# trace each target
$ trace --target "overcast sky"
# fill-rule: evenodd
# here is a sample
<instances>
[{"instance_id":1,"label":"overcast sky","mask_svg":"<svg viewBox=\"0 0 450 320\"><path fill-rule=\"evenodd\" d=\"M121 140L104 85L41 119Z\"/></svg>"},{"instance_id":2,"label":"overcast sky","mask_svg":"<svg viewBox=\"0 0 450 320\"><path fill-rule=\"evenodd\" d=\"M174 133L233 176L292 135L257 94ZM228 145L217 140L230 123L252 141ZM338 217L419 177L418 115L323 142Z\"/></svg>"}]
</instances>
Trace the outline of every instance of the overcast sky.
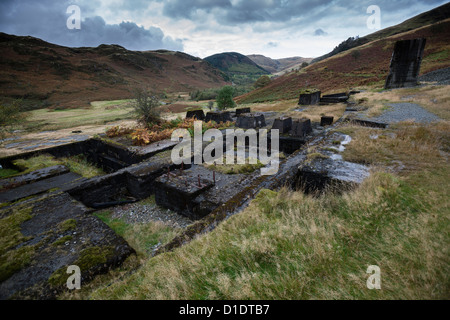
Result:
<instances>
[{"instance_id":1,"label":"overcast sky","mask_svg":"<svg viewBox=\"0 0 450 320\"><path fill-rule=\"evenodd\" d=\"M17 35L30 35L57 44L74 47L87 46L97 46L103 43L110 44L119 44L131 50L145 50L166 49L183 51L189 54L203 58L216 53L234 51L244 54L261 54L274 58L282 58L295 56L316 57L329 52L342 41L351 36L362 36L377 31L368 29L367 21L371 14L367 13L368 6L377 5L381 12L381 28L392 26L418 14L446 3L440 0L336 0L332 1L318 0L313 1L299 0L70 0L0 0L0 31ZM69 5L77 5L81 12L81 29L67 29L67 21L72 14L66 12Z\"/></svg>"}]
</instances>

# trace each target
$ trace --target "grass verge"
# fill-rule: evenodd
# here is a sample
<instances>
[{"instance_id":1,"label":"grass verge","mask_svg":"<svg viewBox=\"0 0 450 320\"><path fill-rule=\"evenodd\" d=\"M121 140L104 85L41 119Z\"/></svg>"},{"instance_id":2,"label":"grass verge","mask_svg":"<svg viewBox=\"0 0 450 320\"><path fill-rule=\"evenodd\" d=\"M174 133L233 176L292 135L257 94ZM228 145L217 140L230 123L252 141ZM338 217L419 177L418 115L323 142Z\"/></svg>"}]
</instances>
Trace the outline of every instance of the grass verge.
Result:
<instances>
[{"instance_id":1,"label":"grass verge","mask_svg":"<svg viewBox=\"0 0 450 320\"><path fill-rule=\"evenodd\" d=\"M21 172L14 171L10 171L11 176L19 174L22 174L49 167L57 165L64 165L69 168L69 170L82 176L86 178L90 178L101 175L105 174L101 169L88 162L86 158L82 155L75 156L57 159L51 155L47 154L37 156L27 159L19 159L14 161L14 165L19 168Z\"/></svg>"}]
</instances>

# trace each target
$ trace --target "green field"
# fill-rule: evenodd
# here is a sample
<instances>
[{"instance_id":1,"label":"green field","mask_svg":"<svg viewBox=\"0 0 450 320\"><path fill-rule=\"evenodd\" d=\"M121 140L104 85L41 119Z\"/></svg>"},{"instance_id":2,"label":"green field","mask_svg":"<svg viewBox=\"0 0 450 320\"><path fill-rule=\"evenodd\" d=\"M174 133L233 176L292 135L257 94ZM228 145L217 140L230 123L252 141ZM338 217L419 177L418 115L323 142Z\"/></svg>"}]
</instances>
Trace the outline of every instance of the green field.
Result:
<instances>
[{"instance_id":1,"label":"green field","mask_svg":"<svg viewBox=\"0 0 450 320\"><path fill-rule=\"evenodd\" d=\"M55 130L91 125L102 125L111 122L128 119L133 119L131 100L117 100L115 101L110 101L92 102L90 108L86 109L67 109L61 110L41 109L35 110L30 112L25 125L25 128L32 131L39 130Z\"/></svg>"}]
</instances>

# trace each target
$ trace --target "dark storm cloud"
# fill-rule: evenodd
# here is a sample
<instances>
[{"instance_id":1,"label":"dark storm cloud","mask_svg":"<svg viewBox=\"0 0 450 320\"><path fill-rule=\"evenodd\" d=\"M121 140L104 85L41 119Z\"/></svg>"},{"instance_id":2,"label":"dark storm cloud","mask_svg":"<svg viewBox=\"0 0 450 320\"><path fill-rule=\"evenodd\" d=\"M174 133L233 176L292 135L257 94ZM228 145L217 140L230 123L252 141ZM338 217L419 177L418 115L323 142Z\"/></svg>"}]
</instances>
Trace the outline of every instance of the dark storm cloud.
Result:
<instances>
[{"instance_id":1,"label":"dark storm cloud","mask_svg":"<svg viewBox=\"0 0 450 320\"><path fill-rule=\"evenodd\" d=\"M187 1L183 0L169 0L163 1L164 5L164 9L163 12L166 16L174 18L193 18L197 10L201 10L209 12L213 9L217 8L225 10L232 9L231 1L227 0L191 0Z\"/></svg>"},{"instance_id":2,"label":"dark storm cloud","mask_svg":"<svg viewBox=\"0 0 450 320\"><path fill-rule=\"evenodd\" d=\"M97 46L101 44L119 44L131 50L143 50L160 49L183 50L183 45L181 41L166 37L161 29L154 27L147 28L139 27L135 22L123 22L119 24L107 24L102 17L91 14L100 6L100 1L96 0L82 1L65 1L43 0L39 1L21 0L7 0L0 3L0 31L17 35L30 35L51 42L72 47L83 46ZM66 22L70 15L65 12L70 4L78 4L81 10L81 30L68 30Z\"/></svg>"},{"instance_id":3,"label":"dark storm cloud","mask_svg":"<svg viewBox=\"0 0 450 320\"><path fill-rule=\"evenodd\" d=\"M399 0L395 1L387 0L361 0L356 2L352 0L317 0L315 1L307 0L215 0L211 1L205 0L169 0L164 2L164 14L169 17L176 18L186 18L195 21L198 17L197 13L202 12L208 12L212 13L215 20L225 25L250 24L260 22L284 22L287 24L292 20L301 18L304 23L311 23L319 19L322 19L332 15L338 8L344 14L339 18L350 21L357 15L361 15L366 14L365 10L371 5L377 5L381 7L386 18L393 17L397 14L401 17L403 13L421 5L432 6L437 6L446 2L441 0L416 0L413 5L411 0Z\"/></svg>"},{"instance_id":4,"label":"dark storm cloud","mask_svg":"<svg viewBox=\"0 0 450 320\"><path fill-rule=\"evenodd\" d=\"M299 0L295 1L283 0L242 0L238 1L220 0L211 1L201 0L170 0L164 2L164 13L171 18L180 17L192 19L196 19L196 13L199 11L213 12L217 20L226 24L246 23L266 21L272 21L276 22L289 20L294 17L307 15L309 11L318 8L325 7L331 4L329 0L319 0L315 1Z\"/></svg>"}]
</instances>

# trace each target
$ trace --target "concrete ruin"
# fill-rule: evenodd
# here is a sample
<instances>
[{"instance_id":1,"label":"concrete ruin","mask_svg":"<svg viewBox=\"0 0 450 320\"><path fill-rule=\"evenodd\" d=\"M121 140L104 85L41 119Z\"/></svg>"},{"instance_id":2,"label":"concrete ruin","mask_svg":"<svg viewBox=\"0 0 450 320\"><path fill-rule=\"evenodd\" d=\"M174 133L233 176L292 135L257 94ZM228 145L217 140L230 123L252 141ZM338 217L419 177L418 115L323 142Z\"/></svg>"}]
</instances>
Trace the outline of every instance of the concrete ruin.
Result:
<instances>
[{"instance_id":1,"label":"concrete ruin","mask_svg":"<svg viewBox=\"0 0 450 320\"><path fill-rule=\"evenodd\" d=\"M334 118L335 117L329 116L322 116L321 119L320 126L329 126L333 124Z\"/></svg>"},{"instance_id":2,"label":"concrete ruin","mask_svg":"<svg viewBox=\"0 0 450 320\"><path fill-rule=\"evenodd\" d=\"M385 84L385 89L389 89L416 86L418 82L418 77L423 57L424 50L426 43L426 39L422 38L417 39L396 41L393 54L391 60L390 71Z\"/></svg>"},{"instance_id":3,"label":"concrete ruin","mask_svg":"<svg viewBox=\"0 0 450 320\"><path fill-rule=\"evenodd\" d=\"M275 119L273 124L272 129L276 129L280 131L278 132L281 134L286 134L290 132L292 128L292 118L290 117L281 117L276 119Z\"/></svg>"},{"instance_id":4,"label":"concrete ruin","mask_svg":"<svg viewBox=\"0 0 450 320\"><path fill-rule=\"evenodd\" d=\"M315 105L319 104L321 95L321 92L322 91L310 89L312 90L305 90L300 93L299 101L299 105Z\"/></svg>"},{"instance_id":5,"label":"concrete ruin","mask_svg":"<svg viewBox=\"0 0 450 320\"><path fill-rule=\"evenodd\" d=\"M194 199L213 186L214 182L208 179L203 178L198 175L197 177L193 176L193 172L184 172L172 173L168 172L155 180L155 199L157 204L173 210L194 220L197 220L203 218L201 210L196 210Z\"/></svg>"},{"instance_id":6,"label":"concrete ruin","mask_svg":"<svg viewBox=\"0 0 450 320\"><path fill-rule=\"evenodd\" d=\"M245 108L237 108L236 111L236 115L237 117L241 115L241 114L250 113L251 113L251 108L249 107Z\"/></svg>"},{"instance_id":7,"label":"concrete ruin","mask_svg":"<svg viewBox=\"0 0 450 320\"><path fill-rule=\"evenodd\" d=\"M338 93L336 94L324 95L320 98L320 102L321 104L338 103L344 103L348 101L349 99L349 94L345 93Z\"/></svg>"},{"instance_id":8,"label":"concrete ruin","mask_svg":"<svg viewBox=\"0 0 450 320\"><path fill-rule=\"evenodd\" d=\"M201 121L205 120L205 115L203 111L204 110L199 109L197 110L191 110L187 111L186 116L186 118L190 119L191 118L196 119Z\"/></svg>"},{"instance_id":9,"label":"concrete ruin","mask_svg":"<svg viewBox=\"0 0 450 320\"><path fill-rule=\"evenodd\" d=\"M266 126L266 124L264 114L260 113L245 113L238 116L236 122L236 126L240 128L247 129L251 129L262 128Z\"/></svg>"},{"instance_id":10,"label":"concrete ruin","mask_svg":"<svg viewBox=\"0 0 450 320\"><path fill-rule=\"evenodd\" d=\"M299 119L295 119L292 124L292 128L290 134L295 137L304 137L308 134L312 132L312 129L311 120L306 118L303 118Z\"/></svg>"},{"instance_id":11,"label":"concrete ruin","mask_svg":"<svg viewBox=\"0 0 450 320\"><path fill-rule=\"evenodd\" d=\"M15 246L2 253L2 257L11 256L15 257L15 265L2 270L0 285L0 299L55 299L57 294L67 289L66 281L69 276L66 272L69 265L80 265L82 283L86 283L98 274L105 273L110 269L119 266L129 256L135 252L124 239L116 235L114 231L97 218L90 214L89 209L66 193L61 191L56 191L12 204L0 210L0 219L10 218L22 221L20 225L20 234L25 238L21 241L15 240ZM27 215L26 221L20 220L23 214ZM5 267L4 261L1 267Z\"/></svg>"},{"instance_id":12,"label":"concrete ruin","mask_svg":"<svg viewBox=\"0 0 450 320\"><path fill-rule=\"evenodd\" d=\"M208 122L213 121L217 123L224 123L228 121L233 121L231 114L229 111L211 111L207 113L205 118L205 122Z\"/></svg>"},{"instance_id":13,"label":"concrete ruin","mask_svg":"<svg viewBox=\"0 0 450 320\"><path fill-rule=\"evenodd\" d=\"M293 185L294 189L302 190L306 193L310 193L315 194L329 191L341 193L354 188L370 175L370 168L363 165L344 161L341 153L345 150L346 146L351 140L350 136L338 132L334 132L327 135L321 143L319 148L315 149L312 154L306 156L307 160L300 165Z\"/></svg>"},{"instance_id":14,"label":"concrete ruin","mask_svg":"<svg viewBox=\"0 0 450 320\"><path fill-rule=\"evenodd\" d=\"M319 144L324 139L320 130L311 131L311 121L307 119L280 118L278 124L287 134L280 137L280 150L287 156L280 161L279 171L273 176L262 176L259 169L248 173L221 173L206 165L193 164L180 166L172 163L170 155L171 149L178 143L167 140L142 147L120 145L98 138L0 159L3 168L14 168L13 160L28 158L45 153L60 157L83 154L94 164L105 169L105 175L87 179L75 174L63 166L56 166L17 176L0 181L0 197L6 205L0 208L0 219L17 214L24 208L29 208L31 219L19 224L24 236L29 237L21 246L32 247L36 249L33 262L15 271L0 281L0 298L5 299L13 297L52 299L64 286L62 281L65 269L71 264L77 264L87 254L96 253L99 257L83 271L83 281L87 281L96 275L118 266L135 251L125 241L91 213L101 208L106 208L147 198L151 195L155 195L156 204L175 211L193 220L203 219L160 250L181 245L197 234L214 228L214 224L239 210L263 188L273 189L288 185L298 185L300 181L321 180L299 164L307 161L307 152L302 148L306 143ZM244 113L239 118L256 119L258 114ZM325 163L320 174L325 175L324 170L328 170L334 163ZM248 124L253 128L264 125L260 122ZM60 227L68 223L70 219L70 229ZM218 113L227 117L229 113ZM7 250L17 250L18 246ZM38 275L29 278L29 274Z\"/></svg>"}]
</instances>

